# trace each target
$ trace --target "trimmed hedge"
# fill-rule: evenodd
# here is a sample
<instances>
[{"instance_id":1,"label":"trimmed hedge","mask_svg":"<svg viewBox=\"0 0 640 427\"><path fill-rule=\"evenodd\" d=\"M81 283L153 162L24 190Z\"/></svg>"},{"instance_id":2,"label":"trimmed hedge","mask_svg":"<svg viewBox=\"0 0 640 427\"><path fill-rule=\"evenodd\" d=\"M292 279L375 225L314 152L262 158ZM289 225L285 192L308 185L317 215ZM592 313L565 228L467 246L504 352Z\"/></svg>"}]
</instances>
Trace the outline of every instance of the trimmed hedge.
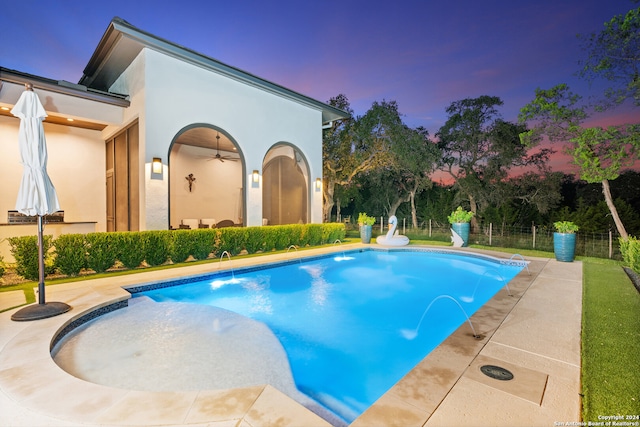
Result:
<instances>
[{"instance_id":1,"label":"trimmed hedge","mask_svg":"<svg viewBox=\"0 0 640 427\"><path fill-rule=\"evenodd\" d=\"M164 231L158 230L152 230L150 231L146 231L140 232L140 236L143 241L144 257L145 262L150 266L155 266L164 264L169 260L171 252L172 236Z\"/></svg>"},{"instance_id":2,"label":"trimmed hedge","mask_svg":"<svg viewBox=\"0 0 640 427\"><path fill-rule=\"evenodd\" d=\"M66 234L58 237L55 241L55 255L54 266L62 273L69 276L75 276L79 274L82 269L86 267L87 253L87 243L83 234Z\"/></svg>"},{"instance_id":3,"label":"trimmed hedge","mask_svg":"<svg viewBox=\"0 0 640 427\"><path fill-rule=\"evenodd\" d=\"M324 230L323 224L309 224L305 230L305 241L311 246L316 246L322 244L323 240L323 228ZM329 237L326 243L334 243L335 239L332 241ZM344 239L344 230L340 238Z\"/></svg>"},{"instance_id":4,"label":"trimmed hedge","mask_svg":"<svg viewBox=\"0 0 640 427\"><path fill-rule=\"evenodd\" d=\"M70 276L76 276L84 267L100 274L115 266L117 262L130 269L137 268L145 263L151 266L161 265L167 262L182 263L191 258L198 260L219 256L225 251L234 256L244 251L251 254L263 251L283 250L293 245L298 247L313 246L334 242L345 237L345 225L337 223L325 224L297 224L277 226L235 227L216 229L142 231L138 232L117 232L62 235L53 241L50 236L44 236L47 255L52 255L55 261L52 265L61 273ZM37 240L35 236L9 238L12 253L16 259L17 273L28 280L38 280ZM49 254L49 249L52 245L54 250Z\"/></svg>"},{"instance_id":5,"label":"trimmed hedge","mask_svg":"<svg viewBox=\"0 0 640 427\"><path fill-rule=\"evenodd\" d=\"M145 259L144 237L138 232L115 232L111 234L115 241L116 253L116 258L126 269L134 269L139 267Z\"/></svg>"},{"instance_id":6,"label":"trimmed hedge","mask_svg":"<svg viewBox=\"0 0 640 427\"><path fill-rule=\"evenodd\" d=\"M13 237L8 239L11 246L11 252L16 261L16 273L28 280L39 281L38 239L38 236L25 236L23 237ZM43 248L45 256L45 275L51 272L51 256L50 251L52 240L51 235L43 235Z\"/></svg>"},{"instance_id":7,"label":"trimmed hedge","mask_svg":"<svg viewBox=\"0 0 640 427\"><path fill-rule=\"evenodd\" d=\"M220 254L224 253L225 250L231 255L237 255L245 248L246 234L243 228L229 227L218 229L219 233L218 237Z\"/></svg>"},{"instance_id":8,"label":"trimmed hedge","mask_svg":"<svg viewBox=\"0 0 640 427\"><path fill-rule=\"evenodd\" d=\"M117 237L116 233L101 233L90 233L85 236L87 248L87 259L86 266L97 273L101 273L114 266L117 259L118 250L117 245Z\"/></svg>"},{"instance_id":9,"label":"trimmed hedge","mask_svg":"<svg viewBox=\"0 0 640 427\"><path fill-rule=\"evenodd\" d=\"M266 227L255 226L251 227L242 228L245 234L244 239L244 245L247 252L251 254L255 253L259 251L264 251L266 244L266 237L268 233Z\"/></svg>"},{"instance_id":10,"label":"trimmed hedge","mask_svg":"<svg viewBox=\"0 0 640 427\"><path fill-rule=\"evenodd\" d=\"M191 247L191 230L174 230L170 232L171 236L171 243L169 253L169 257L173 263L180 263L185 262L190 257Z\"/></svg>"},{"instance_id":11,"label":"trimmed hedge","mask_svg":"<svg viewBox=\"0 0 640 427\"><path fill-rule=\"evenodd\" d=\"M218 246L218 234L216 229L197 229L188 231L191 238L191 246L190 255L196 260L200 260L207 259L211 253L216 254Z\"/></svg>"}]
</instances>

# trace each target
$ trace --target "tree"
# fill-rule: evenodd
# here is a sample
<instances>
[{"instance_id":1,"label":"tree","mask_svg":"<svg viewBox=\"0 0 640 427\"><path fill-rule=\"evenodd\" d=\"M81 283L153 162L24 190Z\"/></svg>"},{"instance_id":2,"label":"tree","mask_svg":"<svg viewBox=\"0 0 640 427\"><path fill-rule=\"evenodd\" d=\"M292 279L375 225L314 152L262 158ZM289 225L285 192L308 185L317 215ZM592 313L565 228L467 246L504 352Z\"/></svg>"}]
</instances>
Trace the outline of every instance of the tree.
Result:
<instances>
[{"instance_id":1,"label":"tree","mask_svg":"<svg viewBox=\"0 0 640 427\"><path fill-rule=\"evenodd\" d=\"M403 200L408 196L397 187L402 184L402 177L398 176L397 165L397 160L393 152L395 146L402 145L404 140L404 127L396 101L384 101L380 103L376 101L363 117L359 117L354 127L358 144L364 147L377 147L377 156L374 167L370 168L363 176L363 182L371 186L374 190L372 203L376 210L384 210L387 215L392 215L400 204L409 199Z\"/></svg>"},{"instance_id":2,"label":"tree","mask_svg":"<svg viewBox=\"0 0 640 427\"><path fill-rule=\"evenodd\" d=\"M519 117L521 122L535 122L535 127L521 134L523 141L540 141L545 134L551 142L569 142L566 151L573 157L573 163L579 166L579 177L589 183L600 182L606 203L609 208L619 234L624 240L628 239L628 235L617 211L611 195L609 181L616 179L624 167L632 165L640 152L640 125L609 126L608 128L583 126L583 122L589 117L586 106L580 104L581 97L571 92L566 84L560 84L548 90L536 89L534 100L521 109Z\"/></svg>"},{"instance_id":3,"label":"tree","mask_svg":"<svg viewBox=\"0 0 640 427\"><path fill-rule=\"evenodd\" d=\"M431 219L435 220L435 224L439 226L448 226L448 216L451 212L451 207L454 203L455 195L456 191L452 191L451 187L436 183L426 191L423 192L418 202L418 210L422 219Z\"/></svg>"},{"instance_id":4,"label":"tree","mask_svg":"<svg viewBox=\"0 0 640 427\"><path fill-rule=\"evenodd\" d=\"M400 177L399 186L401 193L406 194L411 207L412 224L414 228L418 227L417 211L416 204L416 196L422 191L432 186L431 174L434 170L440 158L440 151L437 146L429 138L428 131L422 127L415 129L405 127L402 131L400 140L393 144L391 152L394 159L394 167L398 176ZM395 215L395 209L394 212L388 215Z\"/></svg>"},{"instance_id":5,"label":"tree","mask_svg":"<svg viewBox=\"0 0 640 427\"><path fill-rule=\"evenodd\" d=\"M396 215L397 210L403 203L410 202L410 209L413 226L418 227L416 196L423 190L431 187L432 183L430 176L439 158L437 147L428 137L428 132L425 128L412 129L404 125L393 135L386 163L367 174L366 185L371 188L374 193L370 195L374 200L372 204L376 210L383 211L386 216Z\"/></svg>"},{"instance_id":6,"label":"tree","mask_svg":"<svg viewBox=\"0 0 640 427\"><path fill-rule=\"evenodd\" d=\"M609 208L602 198L592 203L582 199L579 200L578 208L570 215L570 220L580 225L580 231L587 233L599 233L610 228L616 224L612 224L612 219ZM640 223L640 217L638 213L632 209L630 205L620 198L614 200L616 208L625 224L629 230L637 230Z\"/></svg>"},{"instance_id":7,"label":"tree","mask_svg":"<svg viewBox=\"0 0 640 427\"><path fill-rule=\"evenodd\" d=\"M396 102L388 103L384 102L380 104L375 102L365 116L354 119L353 112L345 95L341 94L329 100L329 104L349 113L349 118L335 123L323 133L323 174L324 178L323 195L323 220L328 221L335 203L334 197L337 186L349 187L354 184L354 180L358 175L376 168L381 163L388 150L388 140L389 126L393 125L393 109L397 112Z\"/></svg>"},{"instance_id":8,"label":"tree","mask_svg":"<svg viewBox=\"0 0 640 427\"><path fill-rule=\"evenodd\" d=\"M336 185L334 195L334 205L336 209L336 221L342 221L342 208L346 206L359 194L357 185Z\"/></svg>"},{"instance_id":9,"label":"tree","mask_svg":"<svg viewBox=\"0 0 640 427\"><path fill-rule=\"evenodd\" d=\"M542 149L531 155L528 151L537 144L526 144L519 138L519 134L526 130L525 126L503 121L496 107L503 105L503 101L499 98L485 95L474 99L465 99L454 102L446 109L449 117L444 126L438 131L439 147L443 152L441 168L455 179L455 188L468 200L471 211L475 213L472 225L476 224L480 204L486 204L491 198L492 186L505 179L512 168L520 166L531 166L542 168L553 150L549 149Z\"/></svg>"},{"instance_id":10,"label":"tree","mask_svg":"<svg viewBox=\"0 0 640 427\"><path fill-rule=\"evenodd\" d=\"M501 213L500 222L504 223L508 222L522 224L539 223L543 221L543 216L549 214L550 211L558 206L562 198L560 191L562 173L549 171L543 174L528 172L518 176L514 176L498 183L492 193L492 205L496 207L496 212ZM511 220L507 221L507 215L512 215Z\"/></svg>"},{"instance_id":11,"label":"tree","mask_svg":"<svg viewBox=\"0 0 640 427\"><path fill-rule=\"evenodd\" d=\"M361 152L357 153L360 164L354 159L355 149L353 142L353 111L350 107L347 97L342 93L335 97L330 99L329 104L349 113L349 117L343 120L333 122L331 126L323 131L323 221L329 221L332 209L335 204L335 194L337 185L348 186L360 170L365 170L371 161L371 156Z\"/></svg>"},{"instance_id":12,"label":"tree","mask_svg":"<svg viewBox=\"0 0 640 427\"><path fill-rule=\"evenodd\" d=\"M614 85L606 90L606 97L619 104L630 97L634 100L635 105L640 105L640 8L630 10L626 15L617 15L604 24L604 29L598 33L593 33L587 36L582 36L585 48L588 52L588 56L580 73L582 77L592 80L596 78L605 78Z\"/></svg>"}]
</instances>

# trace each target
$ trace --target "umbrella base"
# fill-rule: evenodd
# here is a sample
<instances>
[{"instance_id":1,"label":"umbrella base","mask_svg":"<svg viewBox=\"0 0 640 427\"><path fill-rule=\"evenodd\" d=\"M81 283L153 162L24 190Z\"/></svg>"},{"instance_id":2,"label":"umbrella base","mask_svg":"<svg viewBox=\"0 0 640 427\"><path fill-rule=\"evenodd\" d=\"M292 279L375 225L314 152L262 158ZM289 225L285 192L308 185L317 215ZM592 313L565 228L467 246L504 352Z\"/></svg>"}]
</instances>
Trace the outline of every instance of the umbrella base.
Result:
<instances>
[{"instance_id":1,"label":"umbrella base","mask_svg":"<svg viewBox=\"0 0 640 427\"><path fill-rule=\"evenodd\" d=\"M71 310L71 306L61 302L48 302L43 304L33 304L25 307L19 310L11 316L11 320L16 321L25 321L38 320L56 316Z\"/></svg>"}]
</instances>

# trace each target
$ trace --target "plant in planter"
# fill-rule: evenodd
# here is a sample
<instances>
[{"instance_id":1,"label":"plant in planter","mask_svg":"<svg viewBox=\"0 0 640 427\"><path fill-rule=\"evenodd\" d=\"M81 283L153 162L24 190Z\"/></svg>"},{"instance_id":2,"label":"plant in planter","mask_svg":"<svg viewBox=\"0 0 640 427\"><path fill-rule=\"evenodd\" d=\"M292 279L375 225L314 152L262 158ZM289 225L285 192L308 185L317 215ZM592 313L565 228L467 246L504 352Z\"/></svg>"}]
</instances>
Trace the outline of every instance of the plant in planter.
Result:
<instances>
[{"instance_id":1,"label":"plant in planter","mask_svg":"<svg viewBox=\"0 0 640 427\"><path fill-rule=\"evenodd\" d=\"M452 231L452 240L455 247L469 246L468 245L470 230L470 222L474 215L473 212L464 210L460 205L448 217L448 221L450 222Z\"/></svg>"},{"instance_id":2,"label":"plant in planter","mask_svg":"<svg viewBox=\"0 0 640 427\"><path fill-rule=\"evenodd\" d=\"M358 222L360 230L360 234L362 243L369 244L372 236L372 227L375 222L375 217L369 216L365 213L360 212L358 218Z\"/></svg>"},{"instance_id":3,"label":"plant in planter","mask_svg":"<svg viewBox=\"0 0 640 427\"><path fill-rule=\"evenodd\" d=\"M575 233L579 230L579 226L578 226L574 223L570 221L557 221L559 222L554 222L554 226L556 230L557 233Z\"/></svg>"},{"instance_id":4,"label":"plant in planter","mask_svg":"<svg viewBox=\"0 0 640 427\"><path fill-rule=\"evenodd\" d=\"M556 260L563 262L573 262L575 254L576 237L575 233L579 230L579 226L570 221L558 221L553 224L555 228L554 236L553 240L554 244L554 252Z\"/></svg>"}]
</instances>

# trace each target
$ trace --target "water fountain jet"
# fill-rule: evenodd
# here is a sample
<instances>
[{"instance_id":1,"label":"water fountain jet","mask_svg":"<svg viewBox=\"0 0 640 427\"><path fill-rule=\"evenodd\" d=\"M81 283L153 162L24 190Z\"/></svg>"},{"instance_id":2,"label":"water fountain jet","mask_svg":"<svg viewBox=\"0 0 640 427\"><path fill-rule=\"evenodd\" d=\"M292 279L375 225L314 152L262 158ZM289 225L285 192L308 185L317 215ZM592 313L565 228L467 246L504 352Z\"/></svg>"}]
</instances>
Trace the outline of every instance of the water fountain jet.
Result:
<instances>
[{"instance_id":1,"label":"water fountain jet","mask_svg":"<svg viewBox=\"0 0 640 427\"><path fill-rule=\"evenodd\" d=\"M477 333L466 312L459 302L456 299L449 295L440 295L432 300L423 313L418 324L415 329L402 329L400 332L403 337L408 340L412 340L416 338L418 334L419 329L423 320L433 304L438 300L443 298L447 298L455 302L465 316L467 321L471 328L474 338L481 339L482 337Z\"/></svg>"},{"instance_id":2,"label":"water fountain jet","mask_svg":"<svg viewBox=\"0 0 640 427\"><path fill-rule=\"evenodd\" d=\"M474 290L471 296L460 296L460 300L466 303L470 303L474 301L475 297L475 293L476 293L478 289L480 284L486 275L490 272L495 272L498 277L506 287L509 296L513 296L508 286L504 279L500 273L497 269L490 269L486 270L478 280L474 288Z\"/></svg>"},{"instance_id":3,"label":"water fountain jet","mask_svg":"<svg viewBox=\"0 0 640 427\"><path fill-rule=\"evenodd\" d=\"M518 254L514 254L510 257L509 261L512 261L514 257L519 257L525 264L525 268L526 268L529 275L531 274L528 266L529 262L525 261L524 257L522 255Z\"/></svg>"},{"instance_id":4,"label":"water fountain jet","mask_svg":"<svg viewBox=\"0 0 640 427\"><path fill-rule=\"evenodd\" d=\"M231 261L230 253L226 250L222 252L219 262L219 267L220 269L221 262L225 255L225 253L228 259L230 263ZM233 268L231 268L232 276L232 280L235 280L234 272Z\"/></svg>"}]
</instances>

